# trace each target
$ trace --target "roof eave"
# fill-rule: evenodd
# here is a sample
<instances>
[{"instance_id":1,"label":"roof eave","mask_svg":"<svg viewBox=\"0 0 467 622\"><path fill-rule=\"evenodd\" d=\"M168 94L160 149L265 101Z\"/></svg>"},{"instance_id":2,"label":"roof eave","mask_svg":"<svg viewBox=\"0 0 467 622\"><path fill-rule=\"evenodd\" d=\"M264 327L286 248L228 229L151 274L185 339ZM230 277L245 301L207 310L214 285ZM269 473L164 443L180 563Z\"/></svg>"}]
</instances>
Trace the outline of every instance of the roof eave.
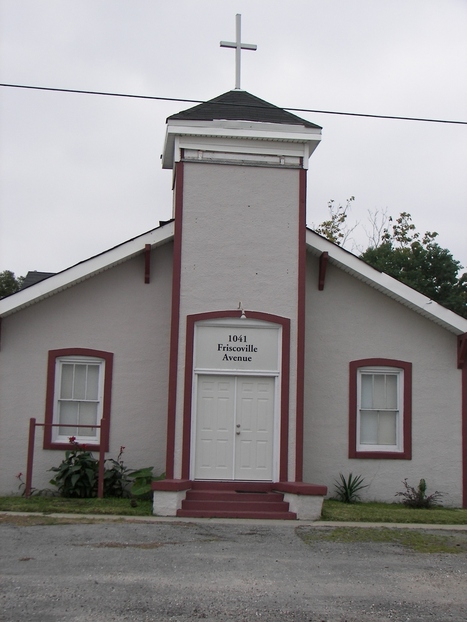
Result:
<instances>
[{"instance_id":1,"label":"roof eave","mask_svg":"<svg viewBox=\"0 0 467 622\"><path fill-rule=\"evenodd\" d=\"M168 120L162 160L162 168L167 169L172 169L175 161L175 137L180 136L194 136L223 139L230 138L258 141L300 143L308 146L308 156L309 158L321 140L321 128L308 128L303 126L247 121L230 120L198 121Z\"/></svg>"},{"instance_id":2,"label":"roof eave","mask_svg":"<svg viewBox=\"0 0 467 622\"><path fill-rule=\"evenodd\" d=\"M83 261L52 276L12 295L0 300L0 317L6 317L70 287L88 279L113 267L128 260L144 251L146 244L150 244L152 248L165 244L173 238L174 232L174 222L172 221L93 257Z\"/></svg>"},{"instance_id":3,"label":"roof eave","mask_svg":"<svg viewBox=\"0 0 467 622\"><path fill-rule=\"evenodd\" d=\"M328 252L329 262L363 282L414 311L420 315L441 326L456 335L467 333L467 320L394 278L374 268L350 252L335 244L311 230L307 228L307 246L309 251L318 256L323 252Z\"/></svg>"}]
</instances>

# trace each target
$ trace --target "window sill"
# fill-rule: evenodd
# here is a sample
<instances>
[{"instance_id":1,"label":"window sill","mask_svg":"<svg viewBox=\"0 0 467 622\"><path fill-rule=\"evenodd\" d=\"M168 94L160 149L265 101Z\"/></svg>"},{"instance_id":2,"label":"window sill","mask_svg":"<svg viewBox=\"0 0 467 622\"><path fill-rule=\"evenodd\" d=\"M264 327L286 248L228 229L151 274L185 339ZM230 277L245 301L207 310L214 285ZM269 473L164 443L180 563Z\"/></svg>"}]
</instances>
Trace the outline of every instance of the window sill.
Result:
<instances>
[{"instance_id":1,"label":"window sill","mask_svg":"<svg viewBox=\"0 0 467 622\"><path fill-rule=\"evenodd\" d=\"M374 459L407 460L411 460L411 456L408 452L398 451L354 451L350 453L349 458L358 459Z\"/></svg>"},{"instance_id":2,"label":"window sill","mask_svg":"<svg viewBox=\"0 0 467 622\"><path fill-rule=\"evenodd\" d=\"M74 444L67 442L44 442L43 447L44 449L55 450L59 450L63 451L77 449L84 449L86 451L96 452L100 451L100 443L93 442L85 443L78 443L78 446Z\"/></svg>"}]
</instances>

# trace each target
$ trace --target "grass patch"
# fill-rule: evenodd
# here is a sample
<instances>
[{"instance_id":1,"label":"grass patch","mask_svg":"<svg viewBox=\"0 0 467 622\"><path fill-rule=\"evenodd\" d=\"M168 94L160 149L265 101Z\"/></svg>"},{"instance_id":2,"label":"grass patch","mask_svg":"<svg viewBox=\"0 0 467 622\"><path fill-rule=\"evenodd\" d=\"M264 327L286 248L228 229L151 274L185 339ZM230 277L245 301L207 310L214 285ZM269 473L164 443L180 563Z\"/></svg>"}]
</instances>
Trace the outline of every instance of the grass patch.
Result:
<instances>
[{"instance_id":1,"label":"grass patch","mask_svg":"<svg viewBox=\"0 0 467 622\"><path fill-rule=\"evenodd\" d=\"M46 515L12 514L4 514L0 516L0 525L13 525L16 527L47 526L54 525L87 524L96 524L105 521L105 517L100 518L88 517L84 515L71 517L59 517ZM125 519L116 519L119 521L123 521Z\"/></svg>"},{"instance_id":2,"label":"grass patch","mask_svg":"<svg viewBox=\"0 0 467 622\"><path fill-rule=\"evenodd\" d=\"M399 503L390 504L373 502L348 504L333 500L325 500L323 505L322 520L330 521L359 522L415 523L426 524L467 525L467 509L439 508L421 509L413 509Z\"/></svg>"},{"instance_id":3,"label":"grass patch","mask_svg":"<svg viewBox=\"0 0 467 622\"><path fill-rule=\"evenodd\" d=\"M452 554L467 553L467 534L458 532L447 535L429 533L425 531L419 531L411 529L379 528L338 527L330 529L315 529L297 528L297 534L307 545L322 541L348 544L353 543L378 543L399 545L421 553L445 553Z\"/></svg>"},{"instance_id":4,"label":"grass patch","mask_svg":"<svg viewBox=\"0 0 467 622\"><path fill-rule=\"evenodd\" d=\"M129 499L110 498L98 499L94 498L90 499L71 499L59 497L54 497L34 496L27 499L23 497L0 497L0 511L25 512L57 513L117 515L140 516L152 516L152 502L148 500L137 501L136 507L132 507Z\"/></svg>"}]
</instances>

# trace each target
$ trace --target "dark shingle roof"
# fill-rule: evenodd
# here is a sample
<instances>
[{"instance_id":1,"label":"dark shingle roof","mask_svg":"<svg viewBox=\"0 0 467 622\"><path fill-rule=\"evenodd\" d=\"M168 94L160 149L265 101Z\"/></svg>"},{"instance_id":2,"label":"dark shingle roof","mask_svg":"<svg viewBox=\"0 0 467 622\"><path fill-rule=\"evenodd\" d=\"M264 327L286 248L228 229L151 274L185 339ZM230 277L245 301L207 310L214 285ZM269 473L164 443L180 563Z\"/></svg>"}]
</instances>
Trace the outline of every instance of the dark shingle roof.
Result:
<instances>
[{"instance_id":1,"label":"dark shingle roof","mask_svg":"<svg viewBox=\"0 0 467 622\"><path fill-rule=\"evenodd\" d=\"M297 116L285 110L267 102L243 90L232 90L208 101L171 116L166 120L184 120L205 121L226 119L227 120L240 120L295 125L299 125L309 128L321 129L321 127Z\"/></svg>"},{"instance_id":2,"label":"dark shingle roof","mask_svg":"<svg viewBox=\"0 0 467 622\"><path fill-rule=\"evenodd\" d=\"M28 287L46 279L55 274L56 273L47 272L33 271L29 271L26 276L20 288L20 290L26 289Z\"/></svg>"}]
</instances>

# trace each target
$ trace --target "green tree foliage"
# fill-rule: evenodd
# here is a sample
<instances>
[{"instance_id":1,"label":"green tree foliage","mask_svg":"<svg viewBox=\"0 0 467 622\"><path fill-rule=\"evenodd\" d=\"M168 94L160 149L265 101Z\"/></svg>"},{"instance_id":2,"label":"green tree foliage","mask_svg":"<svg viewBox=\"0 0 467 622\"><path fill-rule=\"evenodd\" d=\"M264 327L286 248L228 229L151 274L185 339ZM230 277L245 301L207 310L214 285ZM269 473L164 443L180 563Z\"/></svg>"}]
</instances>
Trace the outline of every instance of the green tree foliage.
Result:
<instances>
[{"instance_id":1,"label":"green tree foliage","mask_svg":"<svg viewBox=\"0 0 467 622\"><path fill-rule=\"evenodd\" d=\"M8 270L4 270L6 271L0 272L0 299L5 297L16 292L20 289L21 285L24 280L24 277L20 277L16 278L14 273Z\"/></svg>"},{"instance_id":2,"label":"green tree foliage","mask_svg":"<svg viewBox=\"0 0 467 622\"><path fill-rule=\"evenodd\" d=\"M347 240L350 234L357 225L350 229L349 228L347 222L348 214L355 197L351 196L347 201L345 206L340 205L336 205L334 200L330 200L328 203L328 208L330 216L328 220L324 221L316 228L316 232L325 237L332 242L340 246L343 246Z\"/></svg>"},{"instance_id":3,"label":"green tree foliage","mask_svg":"<svg viewBox=\"0 0 467 622\"><path fill-rule=\"evenodd\" d=\"M369 237L370 245L359 257L375 268L390 275L467 319L467 273L460 274L462 267L459 261L455 260L449 250L441 247L435 240L439 233L426 231L423 235L418 232L409 213L403 211L396 220L391 217L387 219L388 227L377 225L378 213L369 215L373 226L373 235ZM331 241L342 246L355 227L349 229L347 222L348 212L354 197L350 197L345 207L335 205L334 200L328 203L330 218L319 225L316 231ZM382 216L385 221L385 211Z\"/></svg>"},{"instance_id":4,"label":"green tree foliage","mask_svg":"<svg viewBox=\"0 0 467 622\"><path fill-rule=\"evenodd\" d=\"M417 232L409 213L404 212L395 220L389 218L390 228L384 230L381 243L376 247L369 247L360 257L375 268L392 276L460 315L467 318L467 273L458 276L462 267L459 261L455 260L449 250L441 247L435 240L438 234L434 232L426 232L422 235Z\"/></svg>"}]
</instances>

